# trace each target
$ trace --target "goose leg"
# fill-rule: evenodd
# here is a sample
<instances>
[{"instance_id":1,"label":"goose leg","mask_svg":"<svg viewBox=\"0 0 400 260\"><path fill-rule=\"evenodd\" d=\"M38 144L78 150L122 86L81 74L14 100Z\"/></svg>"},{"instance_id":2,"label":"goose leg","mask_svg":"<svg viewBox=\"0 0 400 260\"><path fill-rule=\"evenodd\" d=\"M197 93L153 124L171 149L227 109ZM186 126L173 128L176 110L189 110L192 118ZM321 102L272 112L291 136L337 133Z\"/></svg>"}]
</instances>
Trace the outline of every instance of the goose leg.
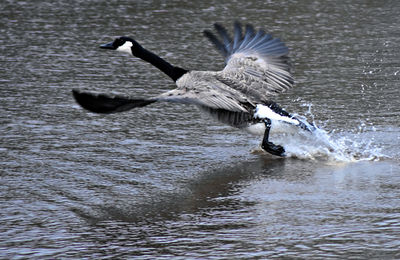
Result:
<instances>
[{"instance_id":1,"label":"goose leg","mask_svg":"<svg viewBox=\"0 0 400 260\"><path fill-rule=\"evenodd\" d=\"M271 126L271 120L267 118L265 118L264 121L266 129L265 130L263 139L262 144L261 146L263 150L274 155L280 156L284 156L283 155L285 151L283 147L279 145L276 145L271 142L268 141L269 137L269 134Z\"/></svg>"}]
</instances>

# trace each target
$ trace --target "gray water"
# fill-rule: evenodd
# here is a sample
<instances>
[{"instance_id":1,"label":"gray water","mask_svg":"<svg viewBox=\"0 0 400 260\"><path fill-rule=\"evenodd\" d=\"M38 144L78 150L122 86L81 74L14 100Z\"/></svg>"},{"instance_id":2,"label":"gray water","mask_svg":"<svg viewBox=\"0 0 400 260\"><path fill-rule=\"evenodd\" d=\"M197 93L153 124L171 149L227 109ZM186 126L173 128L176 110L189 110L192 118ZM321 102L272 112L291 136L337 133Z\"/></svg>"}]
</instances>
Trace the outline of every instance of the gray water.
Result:
<instances>
[{"instance_id":1,"label":"gray water","mask_svg":"<svg viewBox=\"0 0 400 260\"><path fill-rule=\"evenodd\" d=\"M219 1L22 1L2 0L0 6L0 133L0 259L40 258L143 259L224 259L319 258L400 259L400 99L400 1L231 1L224 4ZM201 70L219 70L223 68L223 59L201 34L204 29L211 29L214 21L230 26L235 19L272 33L286 42L291 51L296 87L275 100L287 110L307 117L325 131L324 140L338 148L333 153L296 135L279 135L273 136L292 149L289 158L281 159L257 151L261 138L228 127L201 115L195 107L172 104L158 104L121 114L99 115L86 112L75 103L70 92L73 88L135 96L150 96L172 88L173 84L165 75L140 60L101 50L98 46L122 35L133 37L146 47L180 67Z\"/></svg>"}]
</instances>

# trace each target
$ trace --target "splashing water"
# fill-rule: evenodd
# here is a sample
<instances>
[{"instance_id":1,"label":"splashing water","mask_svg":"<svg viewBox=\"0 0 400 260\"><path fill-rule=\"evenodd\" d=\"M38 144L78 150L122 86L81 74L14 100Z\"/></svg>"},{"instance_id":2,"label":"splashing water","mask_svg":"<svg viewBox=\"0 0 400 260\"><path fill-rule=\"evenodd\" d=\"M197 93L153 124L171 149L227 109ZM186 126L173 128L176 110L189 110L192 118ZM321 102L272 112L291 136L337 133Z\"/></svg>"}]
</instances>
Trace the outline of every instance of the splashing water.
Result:
<instances>
[{"instance_id":1,"label":"splashing water","mask_svg":"<svg viewBox=\"0 0 400 260\"><path fill-rule=\"evenodd\" d=\"M303 159L322 160L345 162L352 162L364 160L376 160L383 156L380 153L380 149L373 146L370 140L368 143L359 142L354 139L345 136L338 139L334 139L325 131L317 127L313 132L308 132L303 130L282 132L272 135L271 137L274 141L274 143L282 145L285 149L287 158L288 157Z\"/></svg>"},{"instance_id":2,"label":"splashing water","mask_svg":"<svg viewBox=\"0 0 400 260\"><path fill-rule=\"evenodd\" d=\"M311 132L303 130L296 126L276 121L272 123L271 136L271 141L284 147L286 156L293 158L317 160L325 160L335 162L352 162L370 160L378 160L387 157L381 153L381 148L377 147L372 138L363 138L362 128L357 129L355 133L347 132L335 133L330 133L316 126L315 121L313 124L315 127ZM301 121L305 124L309 125L304 117L296 116Z\"/></svg>"}]
</instances>

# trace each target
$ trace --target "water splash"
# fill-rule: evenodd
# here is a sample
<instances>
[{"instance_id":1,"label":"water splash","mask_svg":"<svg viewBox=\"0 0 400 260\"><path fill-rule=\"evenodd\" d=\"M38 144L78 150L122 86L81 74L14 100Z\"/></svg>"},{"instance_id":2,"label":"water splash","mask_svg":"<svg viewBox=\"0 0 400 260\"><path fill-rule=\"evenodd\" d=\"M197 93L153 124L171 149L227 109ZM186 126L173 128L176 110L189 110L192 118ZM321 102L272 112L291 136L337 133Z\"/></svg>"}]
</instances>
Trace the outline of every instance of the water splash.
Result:
<instances>
[{"instance_id":1,"label":"water splash","mask_svg":"<svg viewBox=\"0 0 400 260\"><path fill-rule=\"evenodd\" d=\"M370 160L379 160L388 156L382 154L381 149L376 143L374 137L376 130L374 126L368 128L365 123L361 122L359 126L351 132L345 132L333 131L329 133L321 128L319 128L314 120L314 116L311 110L313 104L305 104L308 108L307 114L312 120L312 125L307 122L307 118L299 115L295 115L297 119L309 127L313 131L306 131L296 126L278 121L273 121L271 131L270 140L276 144L282 145L285 149L285 153L287 157L311 160L323 160L335 162L352 162Z\"/></svg>"},{"instance_id":2,"label":"water splash","mask_svg":"<svg viewBox=\"0 0 400 260\"><path fill-rule=\"evenodd\" d=\"M324 160L336 162L352 162L368 160L377 160L388 157L381 153L381 149L374 142L374 138L363 138L363 134L361 131L354 133L329 133L317 126L313 132L305 131L293 126L287 125L285 127L281 127L279 132L271 133L271 139L274 143L282 145L285 148L287 157L303 159L320 160Z\"/></svg>"}]
</instances>

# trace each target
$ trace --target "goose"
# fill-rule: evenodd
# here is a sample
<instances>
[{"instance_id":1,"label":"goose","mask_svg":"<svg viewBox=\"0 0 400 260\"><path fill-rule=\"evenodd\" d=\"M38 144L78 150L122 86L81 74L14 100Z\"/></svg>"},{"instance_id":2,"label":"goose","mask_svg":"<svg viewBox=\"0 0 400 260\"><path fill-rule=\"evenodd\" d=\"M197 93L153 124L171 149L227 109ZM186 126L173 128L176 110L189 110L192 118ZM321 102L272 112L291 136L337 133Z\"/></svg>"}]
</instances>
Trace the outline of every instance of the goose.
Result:
<instances>
[{"instance_id":1,"label":"goose","mask_svg":"<svg viewBox=\"0 0 400 260\"><path fill-rule=\"evenodd\" d=\"M226 66L220 71L203 71L189 70L174 66L155 54L141 46L138 42L131 38L123 36L117 38L112 42L100 45L100 49L113 50L137 57L155 66L175 82L176 88L150 98L134 98L101 94L73 89L73 96L78 104L85 109L92 112L104 114L122 112L139 107L143 107L156 102L171 102L193 104L219 121L234 127L247 130L251 133L258 133L263 135L261 146L263 150L273 155L285 157L285 149L280 145L276 145L269 140L270 129L276 122L296 126L304 130L311 132L315 129L314 125L287 112L276 103L271 100L271 98L293 87L294 82L292 76L288 53L288 49L280 39L276 38L260 29L256 31L252 25L248 24L243 28L239 22L234 22L233 39L222 24L214 23L216 34L209 30L204 30L204 34L224 57Z\"/></svg>"}]
</instances>

